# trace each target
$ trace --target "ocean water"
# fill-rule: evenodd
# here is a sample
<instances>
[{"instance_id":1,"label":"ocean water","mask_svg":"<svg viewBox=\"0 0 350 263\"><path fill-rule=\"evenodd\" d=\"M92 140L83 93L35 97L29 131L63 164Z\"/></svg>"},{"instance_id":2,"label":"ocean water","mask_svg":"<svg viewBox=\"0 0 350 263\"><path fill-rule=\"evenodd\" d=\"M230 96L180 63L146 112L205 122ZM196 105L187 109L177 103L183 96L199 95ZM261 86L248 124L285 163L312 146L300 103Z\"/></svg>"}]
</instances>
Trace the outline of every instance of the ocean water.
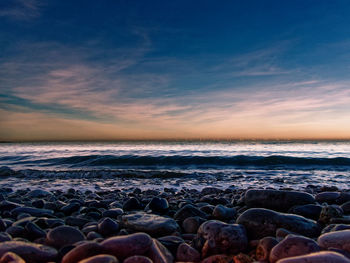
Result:
<instances>
[{"instance_id":1,"label":"ocean water","mask_svg":"<svg viewBox=\"0 0 350 263\"><path fill-rule=\"evenodd\" d=\"M208 186L212 186L224 188L231 187L245 188L250 187L263 187L300 189L312 185L333 185L343 189L349 189L350 169L350 141L326 142L322 141L294 142L235 142L114 142L92 143L4 143L0 144L0 166L9 168L14 171L8 176L1 176L0 187L25 188L48 188L52 189L67 188L99 189L130 188L135 187L160 189L165 187L180 188L202 188Z\"/></svg>"}]
</instances>

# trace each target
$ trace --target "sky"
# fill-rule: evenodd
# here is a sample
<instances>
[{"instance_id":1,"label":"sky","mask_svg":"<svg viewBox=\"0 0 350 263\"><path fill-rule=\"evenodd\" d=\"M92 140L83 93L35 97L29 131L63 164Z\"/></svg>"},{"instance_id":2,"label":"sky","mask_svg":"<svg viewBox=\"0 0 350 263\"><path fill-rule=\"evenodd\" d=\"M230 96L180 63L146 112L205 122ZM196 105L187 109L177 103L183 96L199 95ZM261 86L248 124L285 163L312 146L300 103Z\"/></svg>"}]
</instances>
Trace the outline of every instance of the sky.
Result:
<instances>
[{"instance_id":1,"label":"sky","mask_svg":"<svg viewBox=\"0 0 350 263\"><path fill-rule=\"evenodd\" d=\"M0 141L166 139L349 139L350 133L350 1L296 0L276 1L268 0L176 1L100 0L0 0Z\"/></svg>"}]
</instances>

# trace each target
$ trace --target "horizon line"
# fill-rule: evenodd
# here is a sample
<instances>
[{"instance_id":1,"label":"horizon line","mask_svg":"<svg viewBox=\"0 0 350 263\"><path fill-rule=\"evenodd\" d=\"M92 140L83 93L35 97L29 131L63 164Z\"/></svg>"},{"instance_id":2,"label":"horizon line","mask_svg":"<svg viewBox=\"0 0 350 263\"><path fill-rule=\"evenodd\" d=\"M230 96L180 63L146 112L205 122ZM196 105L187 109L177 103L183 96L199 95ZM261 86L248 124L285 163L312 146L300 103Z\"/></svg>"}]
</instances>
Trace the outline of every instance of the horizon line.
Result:
<instances>
[{"instance_id":1,"label":"horizon line","mask_svg":"<svg viewBox=\"0 0 350 263\"><path fill-rule=\"evenodd\" d=\"M78 143L87 142L91 143L98 142L104 143L113 142L299 142L317 141L324 142L343 142L350 141L350 138L187 138L158 138L160 139L152 138L129 138L127 139L49 139L25 140L27 139L19 140L0 140L0 144L9 143L72 143Z\"/></svg>"}]
</instances>

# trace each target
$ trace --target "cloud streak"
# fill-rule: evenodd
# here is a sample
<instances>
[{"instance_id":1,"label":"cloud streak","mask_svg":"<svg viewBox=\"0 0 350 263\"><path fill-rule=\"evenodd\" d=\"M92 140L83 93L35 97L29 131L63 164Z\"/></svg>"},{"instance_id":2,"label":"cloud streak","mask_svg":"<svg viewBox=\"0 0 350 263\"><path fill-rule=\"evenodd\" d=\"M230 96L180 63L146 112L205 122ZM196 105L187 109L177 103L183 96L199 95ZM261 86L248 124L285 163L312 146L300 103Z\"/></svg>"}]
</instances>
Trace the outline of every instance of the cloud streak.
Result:
<instances>
[{"instance_id":1,"label":"cloud streak","mask_svg":"<svg viewBox=\"0 0 350 263\"><path fill-rule=\"evenodd\" d=\"M40 10L42 6L38 0L4 0L0 7L2 6L2 8L0 8L0 17L4 17L9 18L14 20L18 20L27 21L36 18L40 16Z\"/></svg>"},{"instance_id":2,"label":"cloud streak","mask_svg":"<svg viewBox=\"0 0 350 263\"><path fill-rule=\"evenodd\" d=\"M226 59L208 68L202 59L180 59L160 58L156 60L146 58L152 50L151 41L145 36L140 36L142 44L138 46L104 51L108 58L102 61L92 59L98 55L93 43L78 48L52 42L40 43L23 43L17 46L17 56L8 58L0 66L0 75L3 81L0 100L1 112L0 122L5 129L0 133L1 139L79 139L107 139L194 138L294 138L313 137L322 138L331 135L341 139L350 133L348 114L350 110L350 81L331 81L299 75L297 70L280 67L277 55L284 51L279 48L268 48ZM29 49L42 51L39 55L29 56L25 50ZM211 80L213 74L219 81ZM246 82L239 82L243 76Z\"/></svg>"}]
</instances>

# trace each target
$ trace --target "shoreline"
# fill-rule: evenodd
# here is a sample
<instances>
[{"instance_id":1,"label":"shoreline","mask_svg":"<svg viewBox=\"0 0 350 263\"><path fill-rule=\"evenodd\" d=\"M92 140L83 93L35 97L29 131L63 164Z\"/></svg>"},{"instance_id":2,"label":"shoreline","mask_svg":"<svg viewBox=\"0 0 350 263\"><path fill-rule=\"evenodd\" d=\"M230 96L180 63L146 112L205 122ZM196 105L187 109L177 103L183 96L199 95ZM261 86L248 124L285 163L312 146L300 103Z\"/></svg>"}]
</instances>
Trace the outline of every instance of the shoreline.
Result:
<instances>
[{"instance_id":1,"label":"shoreline","mask_svg":"<svg viewBox=\"0 0 350 263\"><path fill-rule=\"evenodd\" d=\"M179 191L182 189L195 189L199 191L208 186L212 186L222 189L230 188L235 189L245 189L245 190L259 186L259 188L272 188L277 190L290 189L301 191L308 191L308 188L322 187L331 184L341 190L347 190L349 173L349 170L344 171L336 169L332 170L325 169L321 170L291 170L279 169L251 168L220 170L216 169L212 170L189 170L181 169L173 170L125 169L93 169L87 170L83 169L69 170L37 170L33 169L19 170L14 170L8 167L2 166L0 169L0 187L5 188L12 188L15 190L41 188L49 191L60 190L65 191L70 188L74 188L78 190L104 191L125 190L132 187L140 187L141 190L156 190L163 191L164 188L173 188Z\"/></svg>"},{"instance_id":2,"label":"shoreline","mask_svg":"<svg viewBox=\"0 0 350 263\"><path fill-rule=\"evenodd\" d=\"M313 257L322 257L324 262L333 257L338 258L339 262L350 262L350 188L341 190L333 186L312 186L303 191L285 190L225 188L206 187L202 189L183 189L165 188L161 191L152 189L146 190L131 186L126 189L84 191L73 189L49 191L37 189L2 191L0 198L1 228L0 257L11 251L29 263L52 262L71 263L75 262L92 263L101 258L107 262L152 262L201 262L205 263L224 262L299 262L288 259L294 256ZM338 244L336 248L328 246L330 235L335 240L331 245ZM31 250L30 258L26 253ZM295 249L288 249L292 244ZM11 254L6 257L16 257Z\"/></svg>"}]
</instances>

